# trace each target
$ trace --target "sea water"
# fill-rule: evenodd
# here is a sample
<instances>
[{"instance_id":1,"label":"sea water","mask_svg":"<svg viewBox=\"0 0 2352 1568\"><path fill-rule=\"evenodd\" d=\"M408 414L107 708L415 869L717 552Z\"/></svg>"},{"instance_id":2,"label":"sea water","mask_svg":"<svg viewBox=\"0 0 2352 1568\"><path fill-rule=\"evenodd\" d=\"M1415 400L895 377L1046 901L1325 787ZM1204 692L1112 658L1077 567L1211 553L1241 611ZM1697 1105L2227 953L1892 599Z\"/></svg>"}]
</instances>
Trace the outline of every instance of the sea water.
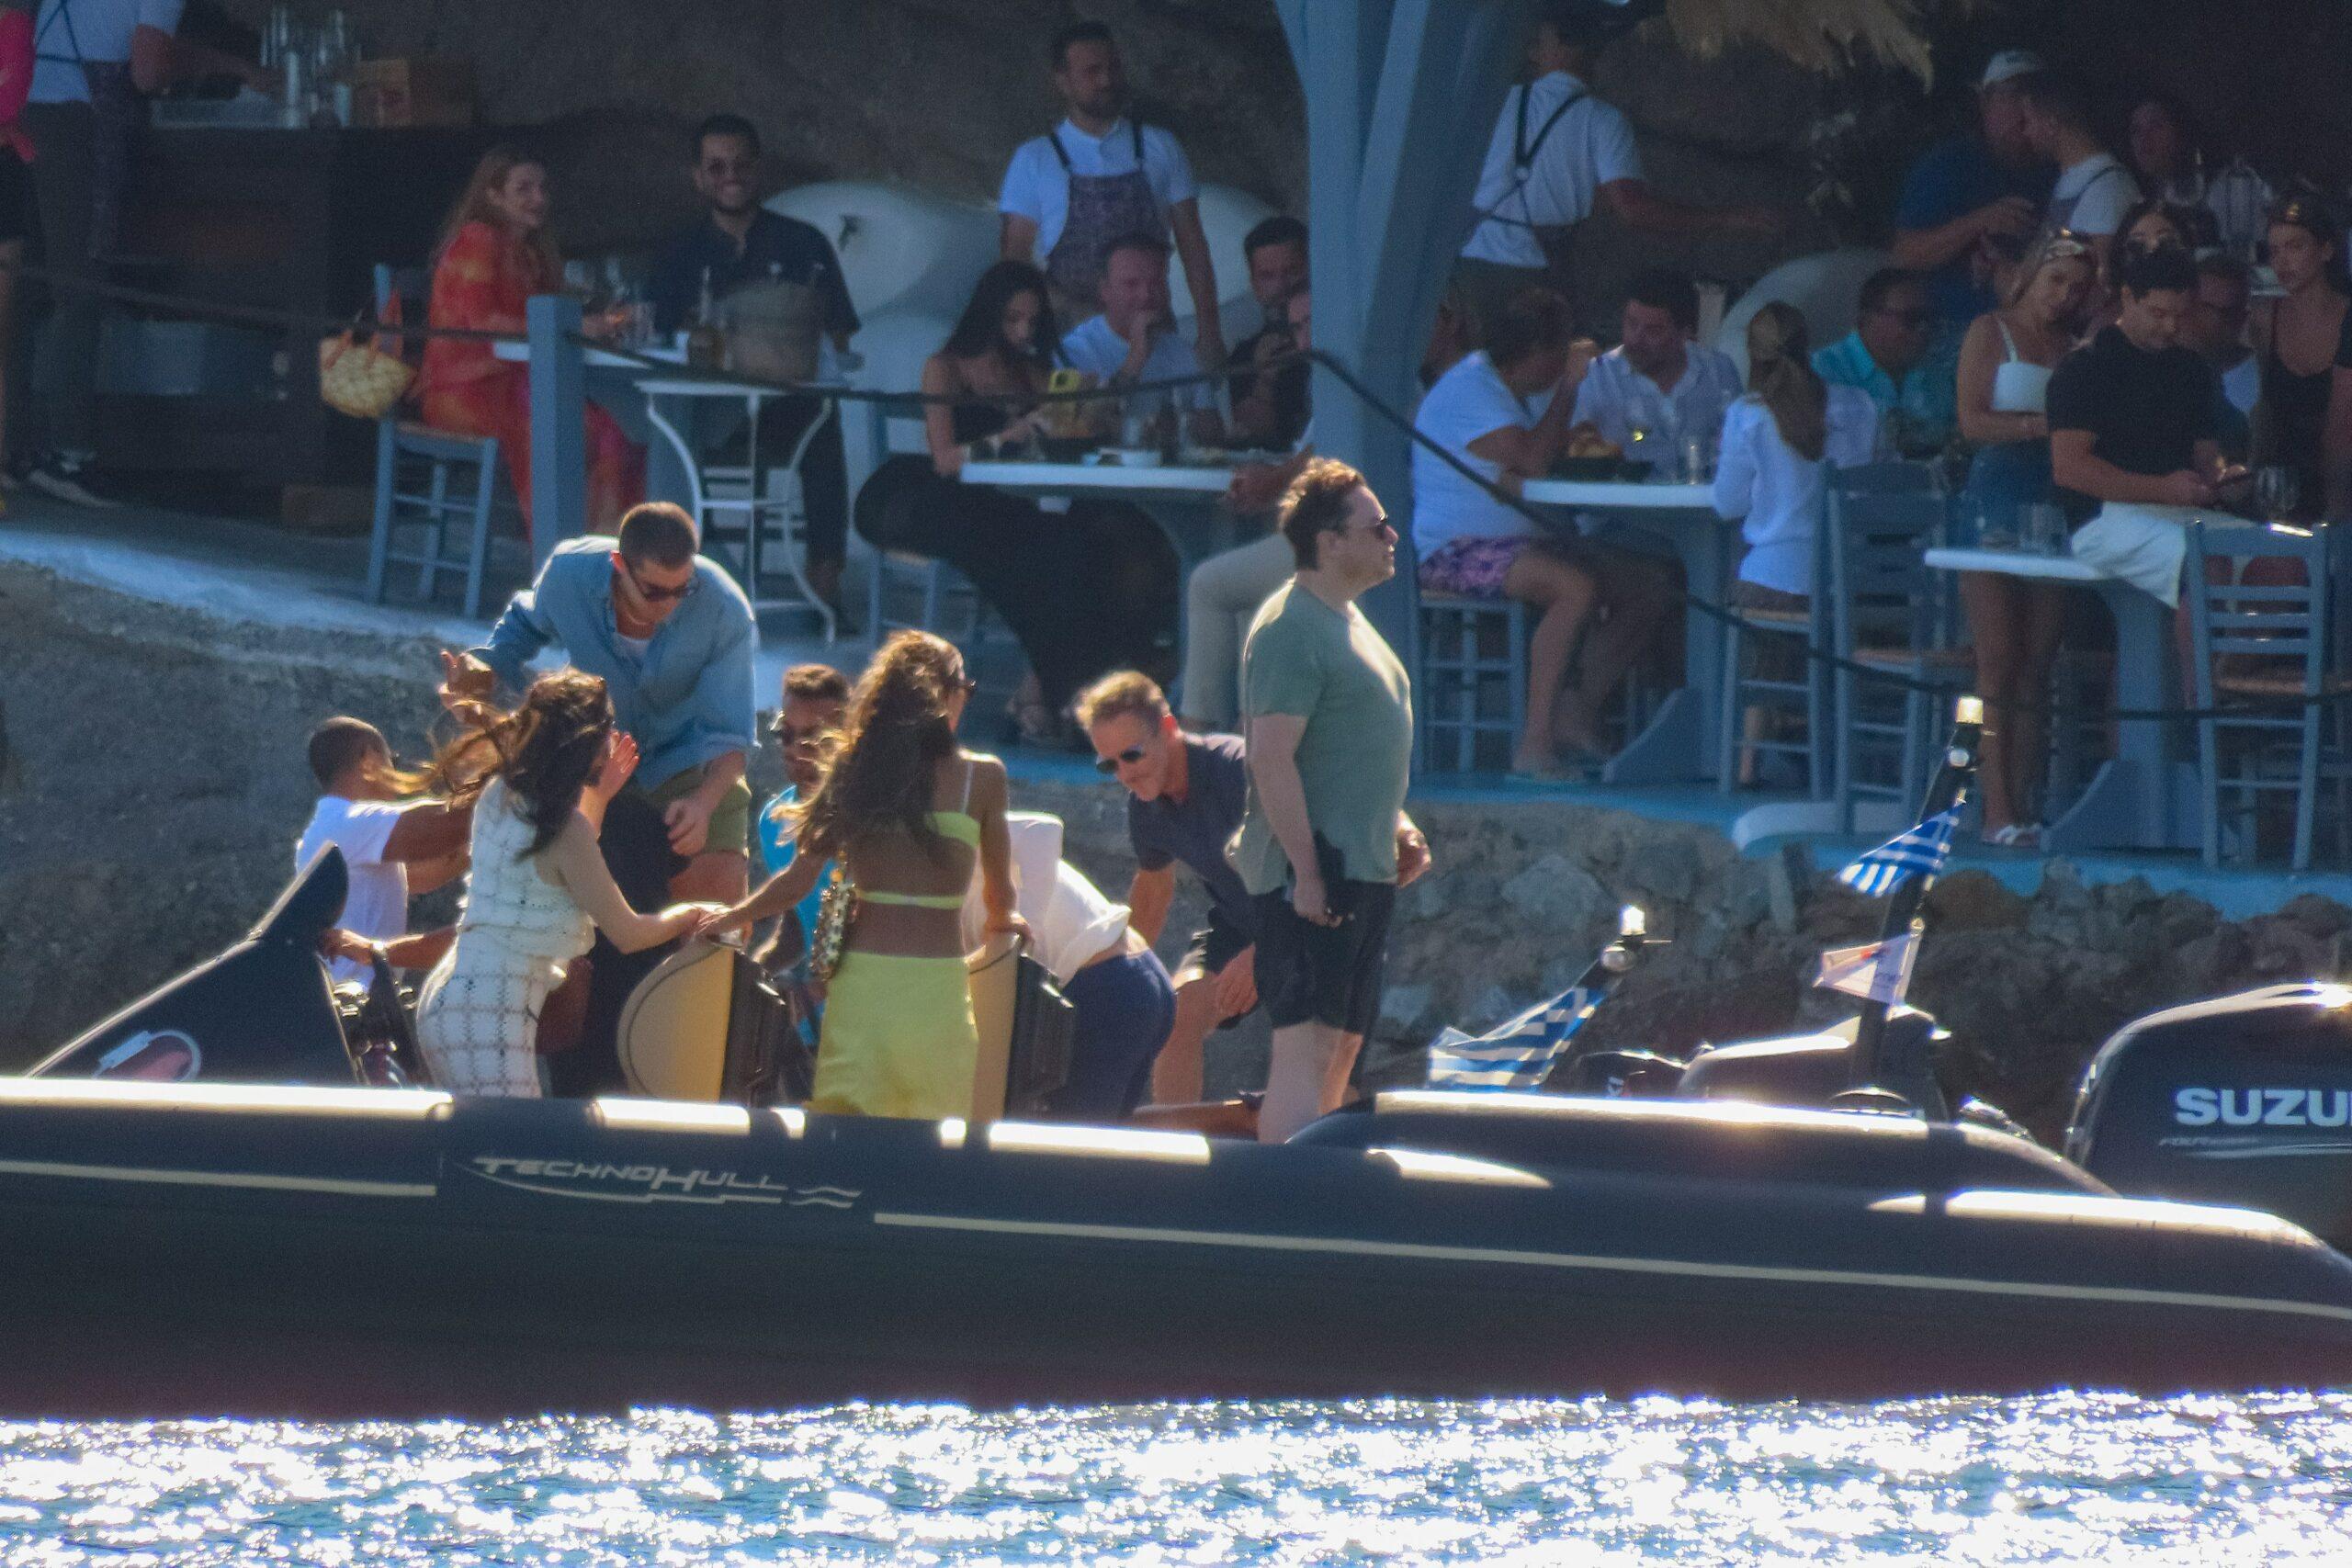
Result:
<instances>
[{"instance_id":1,"label":"sea water","mask_svg":"<svg viewBox=\"0 0 2352 1568\"><path fill-rule=\"evenodd\" d=\"M0 1564L650 1564L717 1562L1307 1563L1803 1562L1917 1557L1971 1563L2352 1562L2352 1395L2166 1399L2057 1394L2034 1399L1741 1406L1675 1401L1249 1403L997 1411L932 1405L850 1405L803 1413L718 1417L673 1411L492 1423L32 1422L0 1425Z\"/></svg>"}]
</instances>

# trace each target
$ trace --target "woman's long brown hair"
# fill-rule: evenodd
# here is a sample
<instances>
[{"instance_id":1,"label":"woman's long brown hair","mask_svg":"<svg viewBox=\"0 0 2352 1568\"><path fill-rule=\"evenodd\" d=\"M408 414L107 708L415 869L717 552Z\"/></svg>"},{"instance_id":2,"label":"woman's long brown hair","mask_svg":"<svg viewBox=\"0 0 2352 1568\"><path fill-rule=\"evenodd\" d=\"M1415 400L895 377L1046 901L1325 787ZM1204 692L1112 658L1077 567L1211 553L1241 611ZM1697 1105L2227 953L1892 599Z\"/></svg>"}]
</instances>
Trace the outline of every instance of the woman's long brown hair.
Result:
<instances>
[{"instance_id":1,"label":"woman's long brown hair","mask_svg":"<svg viewBox=\"0 0 2352 1568\"><path fill-rule=\"evenodd\" d=\"M434 253L435 265L466 224L476 221L489 224L532 254L541 272L540 283L553 288L563 276L561 254L548 225L529 234L514 233L490 199L490 193L502 188L513 172L522 166L546 167L544 160L509 143L492 147L481 157L447 218Z\"/></svg>"},{"instance_id":2,"label":"woman's long brown hair","mask_svg":"<svg viewBox=\"0 0 2352 1568\"><path fill-rule=\"evenodd\" d=\"M1749 387L1771 414L1782 441L1807 461L1819 461L1826 447L1826 388L1807 359L1809 335L1804 319L1793 305L1778 300L1766 303L1750 321L1746 334L1749 359Z\"/></svg>"},{"instance_id":3,"label":"woman's long brown hair","mask_svg":"<svg viewBox=\"0 0 2352 1568\"><path fill-rule=\"evenodd\" d=\"M884 836L903 836L936 857L950 842L930 824L937 762L956 753L957 744L948 713L962 675L960 656L952 645L929 633L909 630L893 634L861 678L853 693L843 728L827 750L822 781L798 809L802 851L834 853Z\"/></svg>"},{"instance_id":4,"label":"woman's long brown hair","mask_svg":"<svg viewBox=\"0 0 2352 1568\"><path fill-rule=\"evenodd\" d=\"M479 709L465 733L442 750L424 772L424 786L458 805L475 801L492 779L503 779L517 810L534 828L534 839L517 858L526 858L548 847L571 818L589 781L595 775L616 721L609 694L601 678L568 669L542 676L532 684L519 707L510 715Z\"/></svg>"}]
</instances>

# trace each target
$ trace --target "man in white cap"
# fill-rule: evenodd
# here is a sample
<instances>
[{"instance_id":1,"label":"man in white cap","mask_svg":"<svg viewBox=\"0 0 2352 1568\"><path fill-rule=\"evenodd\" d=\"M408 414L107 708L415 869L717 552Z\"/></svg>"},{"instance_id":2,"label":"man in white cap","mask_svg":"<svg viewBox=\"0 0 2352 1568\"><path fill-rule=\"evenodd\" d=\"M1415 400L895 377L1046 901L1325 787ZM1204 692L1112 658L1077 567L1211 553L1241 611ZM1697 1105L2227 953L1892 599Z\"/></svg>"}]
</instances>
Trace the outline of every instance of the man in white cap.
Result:
<instances>
[{"instance_id":1,"label":"man in white cap","mask_svg":"<svg viewBox=\"0 0 2352 1568\"><path fill-rule=\"evenodd\" d=\"M1941 327L1940 336L1953 341L1977 315L1995 307L1991 280L1996 246L2005 243L2021 247L2039 225L2051 186L2051 170L2038 156L2029 134L2019 80L2047 71L2041 58L2025 51L2007 51L1993 56L1978 86L1978 130L1938 143L1918 159L1905 178L1894 216L1893 265L1927 276L1930 304Z\"/></svg>"}]
</instances>

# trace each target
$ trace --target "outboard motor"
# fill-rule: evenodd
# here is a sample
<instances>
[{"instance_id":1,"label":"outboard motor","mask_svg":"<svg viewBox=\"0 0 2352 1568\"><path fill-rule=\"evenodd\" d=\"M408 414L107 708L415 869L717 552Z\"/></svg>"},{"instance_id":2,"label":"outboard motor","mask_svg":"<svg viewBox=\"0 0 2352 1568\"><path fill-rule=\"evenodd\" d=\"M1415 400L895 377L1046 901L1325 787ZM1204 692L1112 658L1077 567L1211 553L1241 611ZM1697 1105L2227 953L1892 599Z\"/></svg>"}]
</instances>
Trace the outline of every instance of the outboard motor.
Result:
<instances>
[{"instance_id":1,"label":"outboard motor","mask_svg":"<svg viewBox=\"0 0 2352 1568\"><path fill-rule=\"evenodd\" d=\"M130 1078L153 1082L218 1081L349 1086L358 1080L318 942L341 914L349 881L341 852L329 847L300 874L244 940L97 1024L32 1067L28 1076Z\"/></svg>"},{"instance_id":2,"label":"outboard motor","mask_svg":"<svg viewBox=\"0 0 2352 1568\"><path fill-rule=\"evenodd\" d=\"M2352 987L2298 982L2163 1010L2128 1024L2105 1043L2086 1071L2065 1143L2065 1156L2125 1195L2220 1203L2264 1210L2296 1223L2339 1249L2352 1247Z\"/></svg>"}]
</instances>

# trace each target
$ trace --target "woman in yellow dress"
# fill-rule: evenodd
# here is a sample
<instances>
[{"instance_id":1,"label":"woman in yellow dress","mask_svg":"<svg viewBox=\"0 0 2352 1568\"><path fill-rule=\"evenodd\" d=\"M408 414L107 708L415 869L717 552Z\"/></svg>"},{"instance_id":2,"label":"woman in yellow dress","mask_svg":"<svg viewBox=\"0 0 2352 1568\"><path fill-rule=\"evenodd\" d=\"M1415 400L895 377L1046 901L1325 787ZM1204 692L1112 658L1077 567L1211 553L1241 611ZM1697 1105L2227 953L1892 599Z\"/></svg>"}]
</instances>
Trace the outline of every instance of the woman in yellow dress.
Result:
<instances>
[{"instance_id":1,"label":"woman in yellow dress","mask_svg":"<svg viewBox=\"0 0 2352 1568\"><path fill-rule=\"evenodd\" d=\"M1016 909L1006 822L1007 780L1000 760L962 750L954 732L973 687L956 648L927 632L903 631L892 637L860 680L816 791L798 805L794 863L739 905L711 919L709 931L744 927L791 908L810 891L822 866L838 858L858 895L839 964L828 983L811 1111L935 1120L967 1113L978 1047L958 917L978 863L990 931L1027 932Z\"/></svg>"}]
</instances>

